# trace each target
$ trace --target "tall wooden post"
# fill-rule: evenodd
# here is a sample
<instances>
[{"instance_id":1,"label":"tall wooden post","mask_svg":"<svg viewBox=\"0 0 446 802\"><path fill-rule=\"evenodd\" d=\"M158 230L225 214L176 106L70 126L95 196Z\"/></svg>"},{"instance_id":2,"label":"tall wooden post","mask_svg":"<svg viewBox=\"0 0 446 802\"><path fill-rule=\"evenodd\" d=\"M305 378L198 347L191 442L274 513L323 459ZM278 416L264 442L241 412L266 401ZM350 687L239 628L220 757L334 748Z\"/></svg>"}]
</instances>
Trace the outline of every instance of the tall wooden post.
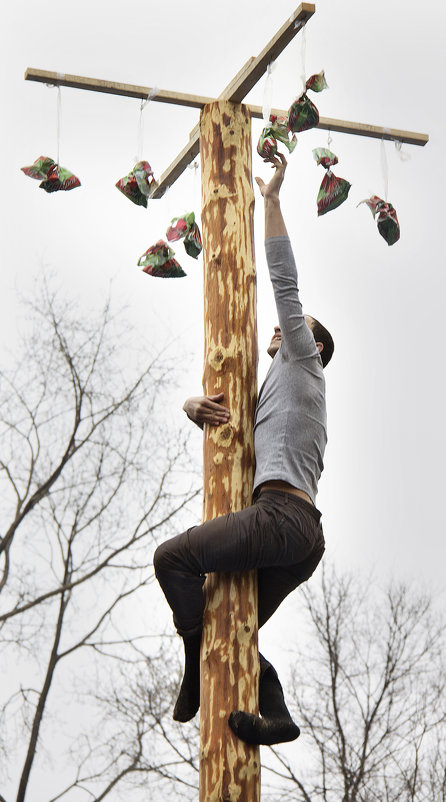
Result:
<instances>
[{"instance_id":1,"label":"tall wooden post","mask_svg":"<svg viewBox=\"0 0 446 802\"><path fill-rule=\"evenodd\" d=\"M254 461L253 420L256 396L257 346L256 315L256 280L253 235L254 198L251 175L251 135L250 114L245 106L227 101L216 101L204 107L201 118L202 211L204 269L205 352L203 384L206 395L224 391L224 404L232 411L229 423L218 427L206 428L204 442L204 520L243 509L251 503ZM257 590L256 572L241 574L212 574L206 582L207 604L202 645L201 690L200 802L257 802L260 798L260 770L259 749L245 744L233 735L227 723L230 712L235 709L258 713Z\"/></svg>"}]
</instances>

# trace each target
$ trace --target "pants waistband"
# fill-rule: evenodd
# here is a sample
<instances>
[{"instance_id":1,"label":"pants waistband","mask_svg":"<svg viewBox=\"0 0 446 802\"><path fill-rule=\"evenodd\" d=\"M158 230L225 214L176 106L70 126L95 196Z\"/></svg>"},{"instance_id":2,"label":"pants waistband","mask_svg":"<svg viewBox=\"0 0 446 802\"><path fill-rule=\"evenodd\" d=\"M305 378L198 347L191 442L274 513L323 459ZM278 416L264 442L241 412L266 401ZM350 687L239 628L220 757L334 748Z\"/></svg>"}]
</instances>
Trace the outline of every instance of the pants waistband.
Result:
<instances>
[{"instance_id":1,"label":"pants waistband","mask_svg":"<svg viewBox=\"0 0 446 802\"><path fill-rule=\"evenodd\" d=\"M274 499L286 497L288 503L297 504L295 505L307 511L319 524L322 514L313 504L298 496L292 493L290 493L284 490L275 490L268 488L260 488L260 490L254 494L253 500L256 502L262 497L262 501L267 496L271 495Z\"/></svg>"}]
</instances>

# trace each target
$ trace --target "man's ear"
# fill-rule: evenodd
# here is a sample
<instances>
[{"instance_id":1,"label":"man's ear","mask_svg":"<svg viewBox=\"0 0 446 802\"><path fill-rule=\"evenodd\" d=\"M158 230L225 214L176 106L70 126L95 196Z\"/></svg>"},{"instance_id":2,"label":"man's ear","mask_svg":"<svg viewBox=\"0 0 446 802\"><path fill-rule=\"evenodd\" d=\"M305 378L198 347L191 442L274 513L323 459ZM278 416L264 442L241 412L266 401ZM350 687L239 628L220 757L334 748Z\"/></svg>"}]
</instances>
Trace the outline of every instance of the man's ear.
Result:
<instances>
[{"instance_id":1,"label":"man's ear","mask_svg":"<svg viewBox=\"0 0 446 802\"><path fill-rule=\"evenodd\" d=\"M324 346L323 343L319 342L316 342L316 345L319 353L321 353L323 349Z\"/></svg>"}]
</instances>

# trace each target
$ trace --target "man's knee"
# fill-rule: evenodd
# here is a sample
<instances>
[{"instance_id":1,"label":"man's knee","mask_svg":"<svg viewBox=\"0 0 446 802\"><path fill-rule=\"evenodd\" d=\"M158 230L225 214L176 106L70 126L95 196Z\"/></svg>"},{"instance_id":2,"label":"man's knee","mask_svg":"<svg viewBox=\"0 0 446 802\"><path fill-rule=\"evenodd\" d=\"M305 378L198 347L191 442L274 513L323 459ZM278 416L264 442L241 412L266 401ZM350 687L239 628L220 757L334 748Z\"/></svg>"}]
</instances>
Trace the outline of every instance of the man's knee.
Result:
<instances>
[{"instance_id":1,"label":"man's knee","mask_svg":"<svg viewBox=\"0 0 446 802\"><path fill-rule=\"evenodd\" d=\"M153 562L156 577L159 579L161 575L165 575L171 572L186 571L190 571L191 557L188 542L188 535L191 530L187 530L186 532L167 540L158 546L154 553Z\"/></svg>"},{"instance_id":2,"label":"man's knee","mask_svg":"<svg viewBox=\"0 0 446 802\"><path fill-rule=\"evenodd\" d=\"M158 579L161 575L173 569L173 553L170 540L168 540L158 546L154 553L153 562L155 574Z\"/></svg>"}]
</instances>

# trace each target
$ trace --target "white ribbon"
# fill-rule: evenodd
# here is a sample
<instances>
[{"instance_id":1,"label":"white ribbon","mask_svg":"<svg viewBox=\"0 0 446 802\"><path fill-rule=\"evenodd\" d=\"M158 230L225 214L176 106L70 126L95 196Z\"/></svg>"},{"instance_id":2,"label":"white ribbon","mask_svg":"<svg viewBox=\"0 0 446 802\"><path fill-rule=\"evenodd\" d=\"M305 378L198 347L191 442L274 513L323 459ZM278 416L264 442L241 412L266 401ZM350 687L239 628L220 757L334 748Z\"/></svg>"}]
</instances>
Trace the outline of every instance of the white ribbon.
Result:
<instances>
[{"instance_id":1,"label":"white ribbon","mask_svg":"<svg viewBox=\"0 0 446 802\"><path fill-rule=\"evenodd\" d=\"M160 91L158 87L153 87L150 91L145 99L141 99L141 107L140 105L141 112L149 102L158 95Z\"/></svg>"},{"instance_id":2,"label":"white ribbon","mask_svg":"<svg viewBox=\"0 0 446 802\"><path fill-rule=\"evenodd\" d=\"M61 111L61 90L59 84L57 87L58 92L57 93L57 158L56 162L59 166L60 137L60 133Z\"/></svg>"},{"instance_id":3,"label":"white ribbon","mask_svg":"<svg viewBox=\"0 0 446 802\"><path fill-rule=\"evenodd\" d=\"M56 131L57 149L57 153L56 164L59 165L60 136L61 105L61 90L60 85L54 84L46 83L46 87L51 89L56 88L57 90L56 113ZM65 74L61 73L57 73L57 78L61 80L65 78Z\"/></svg>"},{"instance_id":4,"label":"white ribbon","mask_svg":"<svg viewBox=\"0 0 446 802\"><path fill-rule=\"evenodd\" d=\"M154 98L159 94L159 87L155 87L151 89L146 98L142 98L140 104L140 111L138 128L137 141L137 149L136 162L141 161L142 157L142 153L144 144L144 128L143 111L147 104Z\"/></svg>"},{"instance_id":5,"label":"white ribbon","mask_svg":"<svg viewBox=\"0 0 446 802\"><path fill-rule=\"evenodd\" d=\"M301 72L302 90L298 97L301 97L306 91L306 25L304 25L302 29L301 44Z\"/></svg>"},{"instance_id":6,"label":"white ribbon","mask_svg":"<svg viewBox=\"0 0 446 802\"><path fill-rule=\"evenodd\" d=\"M199 162L195 160L187 166L189 170L193 171L192 182L192 188L193 210L201 208L198 178Z\"/></svg>"},{"instance_id":7,"label":"white ribbon","mask_svg":"<svg viewBox=\"0 0 446 802\"><path fill-rule=\"evenodd\" d=\"M384 198L387 203L388 200L388 191L389 175L387 158L385 150L385 141L383 137L381 140L380 152L381 156L381 166L383 178L384 186Z\"/></svg>"},{"instance_id":8,"label":"white ribbon","mask_svg":"<svg viewBox=\"0 0 446 802\"><path fill-rule=\"evenodd\" d=\"M273 85L272 74L275 64L274 62L270 62L267 67L266 77L265 81L262 111L263 115L263 123L264 127L268 125L270 121L272 102L272 93Z\"/></svg>"},{"instance_id":9,"label":"white ribbon","mask_svg":"<svg viewBox=\"0 0 446 802\"><path fill-rule=\"evenodd\" d=\"M405 162L411 159L411 155L407 152L402 150L402 142L396 139L392 141L394 141L395 147L397 154L401 161Z\"/></svg>"}]
</instances>

